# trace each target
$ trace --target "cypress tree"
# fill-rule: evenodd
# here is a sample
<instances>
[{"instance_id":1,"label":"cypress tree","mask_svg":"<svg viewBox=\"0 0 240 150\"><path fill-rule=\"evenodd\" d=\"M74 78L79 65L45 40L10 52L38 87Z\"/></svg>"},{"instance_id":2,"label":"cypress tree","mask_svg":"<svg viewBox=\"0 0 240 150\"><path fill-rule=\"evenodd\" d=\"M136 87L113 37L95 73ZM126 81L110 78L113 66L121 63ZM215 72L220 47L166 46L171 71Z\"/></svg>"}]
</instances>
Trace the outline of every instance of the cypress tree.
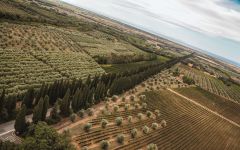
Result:
<instances>
[{"instance_id":1,"label":"cypress tree","mask_svg":"<svg viewBox=\"0 0 240 150\"><path fill-rule=\"evenodd\" d=\"M39 102L38 103L35 107L33 113L33 117L32 118L34 124L35 122L35 124L42 119L43 108L44 102L43 98L40 98Z\"/></svg>"},{"instance_id":2,"label":"cypress tree","mask_svg":"<svg viewBox=\"0 0 240 150\"><path fill-rule=\"evenodd\" d=\"M5 89L3 89L3 90L0 97L0 113L3 111L5 103Z\"/></svg>"},{"instance_id":3,"label":"cypress tree","mask_svg":"<svg viewBox=\"0 0 240 150\"><path fill-rule=\"evenodd\" d=\"M63 116L68 116L70 113L70 106L69 108L70 104L70 90L69 88L65 94L65 96L64 96L60 107L60 111Z\"/></svg>"},{"instance_id":4,"label":"cypress tree","mask_svg":"<svg viewBox=\"0 0 240 150\"><path fill-rule=\"evenodd\" d=\"M50 118L56 121L60 121L60 115L58 114L58 110L59 106L58 101L56 101L50 113Z\"/></svg>"},{"instance_id":5,"label":"cypress tree","mask_svg":"<svg viewBox=\"0 0 240 150\"><path fill-rule=\"evenodd\" d=\"M28 108L26 109L31 109L33 104L34 96L34 89L32 88L30 88L25 95L23 99L22 105L23 104Z\"/></svg>"},{"instance_id":6,"label":"cypress tree","mask_svg":"<svg viewBox=\"0 0 240 150\"><path fill-rule=\"evenodd\" d=\"M25 132L27 128L26 119L25 120L26 112L26 107L24 104L21 109L17 115L14 126L15 130L17 134L21 134Z\"/></svg>"},{"instance_id":7,"label":"cypress tree","mask_svg":"<svg viewBox=\"0 0 240 150\"><path fill-rule=\"evenodd\" d=\"M6 101L5 108L6 108L9 115L12 115L13 113L16 109L16 97L14 96L9 96L7 100Z\"/></svg>"},{"instance_id":8,"label":"cypress tree","mask_svg":"<svg viewBox=\"0 0 240 150\"><path fill-rule=\"evenodd\" d=\"M44 121L46 119L46 115L49 107L49 98L47 94L44 98L44 102L42 112L42 116L41 120Z\"/></svg>"},{"instance_id":9,"label":"cypress tree","mask_svg":"<svg viewBox=\"0 0 240 150\"><path fill-rule=\"evenodd\" d=\"M72 102L72 108L74 112L76 112L80 109L79 106L79 101L78 103L79 99L80 91L81 90L77 89L73 97Z\"/></svg>"},{"instance_id":10,"label":"cypress tree","mask_svg":"<svg viewBox=\"0 0 240 150\"><path fill-rule=\"evenodd\" d=\"M88 77L85 83L88 87L91 83L91 76L89 74Z\"/></svg>"}]
</instances>

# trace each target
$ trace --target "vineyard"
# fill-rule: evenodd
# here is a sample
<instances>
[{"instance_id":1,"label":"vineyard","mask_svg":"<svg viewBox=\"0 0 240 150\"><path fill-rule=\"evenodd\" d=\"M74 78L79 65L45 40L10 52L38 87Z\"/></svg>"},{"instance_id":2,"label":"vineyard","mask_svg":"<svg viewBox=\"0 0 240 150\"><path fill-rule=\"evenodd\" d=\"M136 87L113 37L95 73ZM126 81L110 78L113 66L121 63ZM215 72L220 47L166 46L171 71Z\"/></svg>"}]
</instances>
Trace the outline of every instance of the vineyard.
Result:
<instances>
[{"instance_id":1,"label":"vineyard","mask_svg":"<svg viewBox=\"0 0 240 150\"><path fill-rule=\"evenodd\" d=\"M107 102L104 109L101 109L102 113L90 121L86 125L82 124L70 129L74 141L79 147L84 148L93 149L93 150L102 148L104 142L108 144L108 149L146 149L146 146L152 143L157 145L160 149L235 149L239 149L239 140L240 133L239 128L199 107L165 90L158 91L143 92L139 98L132 99L132 95L123 100L119 99L120 102L111 103ZM119 143L119 138L121 134L124 138L123 142ZM107 121L107 126L102 127L103 121ZM120 117L122 120L120 126L117 121ZM147 98L142 98L144 94ZM85 129L89 125L88 131Z\"/></svg>"},{"instance_id":2,"label":"vineyard","mask_svg":"<svg viewBox=\"0 0 240 150\"><path fill-rule=\"evenodd\" d=\"M187 97L192 99L203 105L220 114L230 119L239 124L240 124L240 115L239 117L240 109L240 105L226 99L217 95L211 93L198 87L192 87L188 88L181 88L173 89L176 91L182 94Z\"/></svg>"},{"instance_id":3,"label":"vineyard","mask_svg":"<svg viewBox=\"0 0 240 150\"><path fill-rule=\"evenodd\" d=\"M240 86L233 84L230 86L225 85L222 81L216 78L198 70L194 68L189 67L181 64L177 67L179 68L181 73L193 79L197 85L206 90L210 92L228 99L233 100L239 103L240 101Z\"/></svg>"}]
</instances>

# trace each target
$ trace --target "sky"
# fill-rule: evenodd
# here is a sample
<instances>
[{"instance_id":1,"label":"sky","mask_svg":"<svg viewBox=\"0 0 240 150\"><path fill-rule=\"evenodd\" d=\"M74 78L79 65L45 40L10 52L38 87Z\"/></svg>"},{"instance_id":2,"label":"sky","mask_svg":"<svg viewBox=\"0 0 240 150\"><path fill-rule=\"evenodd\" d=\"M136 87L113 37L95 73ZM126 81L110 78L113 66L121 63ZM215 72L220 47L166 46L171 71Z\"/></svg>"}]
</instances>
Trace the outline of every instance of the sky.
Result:
<instances>
[{"instance_id":1,"label":"sky","mask_svg":"<svg viewBox=\"0 0 240 150\"><path fill-rule=\"evenodd\" d=\"M146 31L178 42L187 44L212 53L226 58L239 64L240 64L240 0L61 0L74 5L94 12Z\"/></svg>"}]
</instances>

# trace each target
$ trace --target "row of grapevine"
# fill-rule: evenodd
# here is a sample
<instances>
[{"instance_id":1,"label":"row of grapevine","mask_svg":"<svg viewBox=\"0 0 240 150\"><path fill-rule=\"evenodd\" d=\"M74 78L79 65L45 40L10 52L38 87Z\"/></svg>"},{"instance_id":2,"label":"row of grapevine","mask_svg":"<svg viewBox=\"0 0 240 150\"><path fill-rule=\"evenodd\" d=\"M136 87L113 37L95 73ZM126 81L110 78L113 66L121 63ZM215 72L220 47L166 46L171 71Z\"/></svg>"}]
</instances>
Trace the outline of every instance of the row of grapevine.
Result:
<instances>
[{"instance_id":1,"label":"row of grapevine","mask_svg":"<svg viewBox=\"0 0 240 150\"><path fill-rule=\"evenodd\" d=\"M222 81L216 78L204 73L193 68L192 68L182 65L181 64L179 68L181 73L187 76L192 78L197 83L195 84L206 90L210 92L228 99L233 100L237 102L240 102L240 96L239 89L240 91L240 86L233 84L230 86L225 85Z\"/></svg>"}]
</instances>

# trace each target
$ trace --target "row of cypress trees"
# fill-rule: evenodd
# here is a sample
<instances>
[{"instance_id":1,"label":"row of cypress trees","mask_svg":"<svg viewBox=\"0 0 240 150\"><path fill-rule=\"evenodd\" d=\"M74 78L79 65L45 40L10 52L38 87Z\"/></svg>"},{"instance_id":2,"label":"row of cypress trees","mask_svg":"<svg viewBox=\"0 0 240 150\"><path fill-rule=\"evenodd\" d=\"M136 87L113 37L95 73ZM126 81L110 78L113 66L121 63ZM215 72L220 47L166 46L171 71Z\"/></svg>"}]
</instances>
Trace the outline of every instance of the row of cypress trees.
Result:
<instances>
[{"instance_id":1,"label":"row of cypress trees","mask_svg":"<svg viewBox=\"0 0 240 150\"><path fill-rule=\"evenodd\" d=\"M89 75L85 82L81 80L72 80L74 81L65 80L55 81L52 85L43 84L41 88L35 93L33 89L29 89L25 95L22 104L22 108L18 114L16 119L15 128L17 132L22 133L27 126L25 118L27 108L28 109L32 109L34 106L33 113L33 123L37 123L39 121L44 121L49 107L54 106L50 114L50 118L59 118L59 114L63 117L67 117L73 112L77 112L82 109L86 109L99 102L105 98L103 97L111 96L115 94L119 94L127 90L132 88L150 76L155 74L159 72L165 68L168 68L187 57L188 56L183 57L168 61L168 62L163 64L157 63L146 66L140 67L136 69L121 73L117 74L113 73L98 75L92 78ZM58 109L58 104L59 106L59 112Z\"/></svg>"}]
</instances>

